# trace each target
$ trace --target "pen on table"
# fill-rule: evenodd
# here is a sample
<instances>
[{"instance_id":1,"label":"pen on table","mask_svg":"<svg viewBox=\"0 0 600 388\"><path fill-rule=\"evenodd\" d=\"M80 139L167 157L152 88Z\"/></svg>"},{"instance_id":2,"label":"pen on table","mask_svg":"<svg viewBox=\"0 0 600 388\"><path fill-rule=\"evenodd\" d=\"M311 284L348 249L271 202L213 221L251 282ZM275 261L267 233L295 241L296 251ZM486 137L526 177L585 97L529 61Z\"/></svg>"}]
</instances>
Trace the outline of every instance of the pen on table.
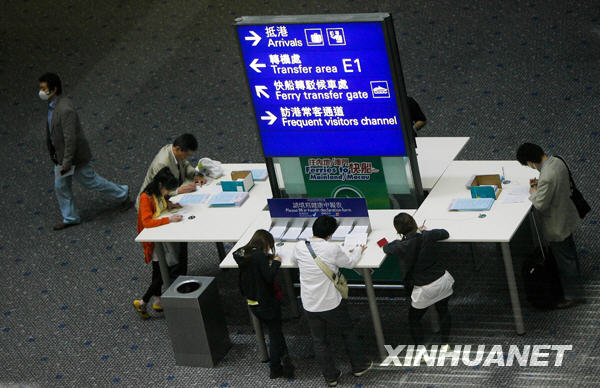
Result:
<instances>
[{"instance_id":1,"label":"pen on table","mask_svg":"<svg viewBox=\"0 0 600 388\"><path fill-rule=\"evenodd\" d=\"M506 178L504 168L502 165L502 179L505 180Z\"/></svg>"}]
</instances>

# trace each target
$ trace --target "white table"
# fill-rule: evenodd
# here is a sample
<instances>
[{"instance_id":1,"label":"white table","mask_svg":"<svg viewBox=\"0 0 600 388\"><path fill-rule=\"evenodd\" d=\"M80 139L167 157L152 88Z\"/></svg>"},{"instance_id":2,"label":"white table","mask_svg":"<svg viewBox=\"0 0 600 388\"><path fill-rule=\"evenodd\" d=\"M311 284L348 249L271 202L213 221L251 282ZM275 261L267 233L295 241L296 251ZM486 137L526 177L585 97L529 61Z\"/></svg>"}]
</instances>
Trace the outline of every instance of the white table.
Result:
<instances>
[{"instance_id":1,"label":"white table","mask_svg":"<svg viewBox=\"0 0 600 388\"><path fill-rule=\"evenodd\" d=\"M135 242L237 242L254 219L267 205L267 199L272 197L270 185L268 179L264 181L255 181L254 187L249 191L249 198L239 207L209 207L207 203L186 205L180 211L194 215L195 219L185 219L181 222L171 223L158 227L145 229L136 237ZM231 171L258 169L266 169L265 164L223 164L225 175L217 180L211 180L195 193L209 193L215 190L220 191L220 187L216 182L222 180L231 180ZM179 202L181 195L172 197L172 202Z\"/></svg>"},{"instance_id":2,"label":"white table","mask_svg":"<svg viewBox=\"0 0 600 388\"><path fill-rule=\"evenodd\" d=\"M518 186L529 188L529 179L539 176L537 171L521 165L516 161L455 161L451 163L428 196L416 212L414 218L420 226L425 221L427 229L442 228L448 230L450 237L445 242L496 242L501 244L502 252L515 322L517 334L525 333L509 244L514 234L530 211L531 203L528 199L521 203L502 203L504 191L489 211L468 211L454 212L448 211L451 201L456 198L471 198L470 192L466 187L466 183L470 176L484 174L501 174L503 166L506 175L505 179L511 180L510 184L503 185L503 190L509 190ZM482 213L486 216L481 218Z\"/></svg>"},{"instance_id":3,"label":"white table","mask_svg":"<svg viewBox=\"0 0 600 388\"><path fill-rule=\"evenodd\" d=\"M367 248L355 268L360 270L364 280L379 353L382 360L388 355L384 347L385 343L380 317L376 301L374 289L370 271L371 268L379 268L386 256L376 242L384 237L391 242L397 234L393 227L393 219L396 214L403 212L414 214L415 210L390 209L392 210L369 210L369 216L371 224L371 231L367 240ZM233 252L247 243L257 229L269 229L271 225L271 220L269 212L265 211L260 213L253 223L226 256L219 266L223 268L238 268L233 256ZM298 268L291 262L290 257L296 242L286 242L281 246L276 247L277 252L282 258L281 268ZM250 313L257 338L262 359L268 359L264 338L260 324L256 318ZM288 291L294 304L296 299L291 287Z\"/></svg>"},{"instance_id":4,"label":"white table","mask_svg":"<svg viewBox=\"0 0 600 388\"><path fill-rule=\"evenodd\" d=\"M260 211L266 208L268 198L272 197L269 180L264 181L257 181L250 191L248 200L239 208L210 208L207 204L197 205L186 205L184 210L194 215L195 219L176 223L172 223L155 228L144 229L136 238L135 242L237 242ZM468 137L417 137L417 143L418 161L424 190L431 190L440 177L469 139ZM230 179L230 171L256 169L266 169L265 163L254 163L248 164L223 164L226 174L219 180ZM200 193L209 192L215 188L215 182L213 181L201 188ZM179 195L171 199L177 203Z\"/></svg>"},{"instance_id":5,"label":"white table","mask_svg":"<svg viewBox=\"0 0 600 388\"><path fill-rule=\"evenodd\" d=\"M417 158L422 184L423 190L429 191L433 188L448 166L457 156L469 140L469 137L416 137L417 149Z\"/></svg>"}]
</instances>

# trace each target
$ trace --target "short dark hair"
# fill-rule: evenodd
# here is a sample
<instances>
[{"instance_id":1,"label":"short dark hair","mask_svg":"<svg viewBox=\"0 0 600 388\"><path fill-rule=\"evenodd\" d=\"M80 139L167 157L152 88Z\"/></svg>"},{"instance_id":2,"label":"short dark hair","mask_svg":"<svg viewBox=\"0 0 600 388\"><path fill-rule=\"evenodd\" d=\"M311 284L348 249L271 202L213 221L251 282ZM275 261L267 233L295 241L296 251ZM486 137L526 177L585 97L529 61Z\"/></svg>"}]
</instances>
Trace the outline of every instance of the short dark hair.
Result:
<instances>
[{"instance_id":1,"label":"short dark hair","mask_svg":"<svg viewBox=\"0 0 600 388\"><path fill-rule=\"evenodd\" d=\"M144 192L149 195L154 195L160 197L162 196L161 191L161 186L165 188L170 191L175 190L178 186L178 181L172 173L169 167L163 167L154 177L150 183L144 188Z\"/></svg>"},{"instance_id":2,"label":"short dark hair","mask_svg":"<svg viewBox=\"0 0 600 388\"><path fill-rule=\"evenodd\" d=\"M269 249L274 250L275 244L274 239L271 233L263 229L258 229L253 235L251 239L243 248L244 250L249 252L253 250L257 250L264 253L268 253Z\"/></svg>"},{"instance_id":3,"label":"short dark hair","mask_svg":"<svg viewBox=\"0 0 600 388\"><path fill-rule=\"evenodd\" d=\"M179 136L174 140L173 145L179 147L183 152L194 151L198 150L198 143L195 137L191 134L186 133Z\"/></svg>"},{"instance_id":4,"label":"short dark hair","mask_svg":"<svg viewBox=\"0 0 600 388\"><path fill-rule=\"evenodd\" d=\"M540 163L544 154L543 149L539 146L535 144L531 143L524 143L517 149L516 157L520 164L527 165L527 162Z\"/></svg>"},{"instance_id":5,"label":"short dark hair","mask_svg":"<svg viewBox=\"0 0 600 388\"><path fill-rule=\"evenodd\" d=\"M331 216L326 215L322 215L317 218L314 223L312 227L313 235L320 238L326 238L330 236L334 233L338 226L338 224L335 218Z\"/></svg>"},{"instance_id":6,"label":"short dark hair","mask_svg":"<svg viewBox=\"0 0 600 388\"><path fill-rule=\"evenodd\" d=\"M394 227L398 233L404 236L412 232L415 232L418 228L416 222L412 216L407 213L402 212L398 214L394 217L393 222Z\"/></svg>"},{"instance_id":7,"label":"short dark hair","mask_svg":"<svg viewBox=\"0 0 600 388\"><path fill-rule=\"evenodd\" d=\"M56 95L61 95L62 93L62 83L60 78L57 74L53 73L46 73L39 77L39 82L45 82L47 85L49 90L52 91L56 88Z\"/></svg>"}]
</instances>

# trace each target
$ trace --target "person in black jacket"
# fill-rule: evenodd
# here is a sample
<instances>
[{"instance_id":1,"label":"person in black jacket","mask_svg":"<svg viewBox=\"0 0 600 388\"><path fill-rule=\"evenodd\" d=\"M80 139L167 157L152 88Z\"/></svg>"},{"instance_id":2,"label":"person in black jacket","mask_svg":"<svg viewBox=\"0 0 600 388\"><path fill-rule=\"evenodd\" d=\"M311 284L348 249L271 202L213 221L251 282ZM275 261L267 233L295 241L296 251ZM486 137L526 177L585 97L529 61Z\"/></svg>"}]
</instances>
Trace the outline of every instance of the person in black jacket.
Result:
<instances>
[{"instance_id":1,"label":"person in black jacket","mask_svg":"<svg viewBox=\"0 0 600 388\"><path fill-rule=\"evenodd\" d=\"M441 328L441 338L444 345L448 344L451 326L451 321L448 309L449 296L453 293L452 286L455 281L438 259L435 247L437 241L447 239L450 233L443 229L425 230L424 226L418 227L413 217L406 213L400 213L394 219L394 226L397 232L403 236L402 240L396 240L383 246L384 253L398 257L404 276L404 283L411 295L411 304L408 315L411 334L416 344L423 344L423 335L420 321L429 306L434 305L439 315Z\"/></svg>"},{"instance_id":2,"label":"person in black jacket","mask_svg":"<svg viewBox=\"0 0 600 388\"><path fill-rule=\"evenodd\" d=\"M242 295L247 298L247 302L251 311L268 329L270 344L270 378L274 379L282 376L289 379L294 378L294 368L289 357L285 340L282 330L281 307L280 309L281 292L275 280L276 276L281 264L281 258L277 255L273 254L275 245L273 236L267 231L262 229L256 231L248 244L234 252L233 256L239 267L239 285Z\"/></svg>"}]
</instances>

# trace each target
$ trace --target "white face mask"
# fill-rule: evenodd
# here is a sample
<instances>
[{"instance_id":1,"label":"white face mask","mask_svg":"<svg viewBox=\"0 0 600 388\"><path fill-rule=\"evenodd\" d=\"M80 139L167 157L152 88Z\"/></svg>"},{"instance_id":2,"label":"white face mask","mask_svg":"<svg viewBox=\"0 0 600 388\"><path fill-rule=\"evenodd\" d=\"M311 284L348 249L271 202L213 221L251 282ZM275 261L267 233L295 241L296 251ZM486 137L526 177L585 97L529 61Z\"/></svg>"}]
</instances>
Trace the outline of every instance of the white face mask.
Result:
<instances>
[{"instance_id":1,"label":"white face mask","mask_svg":"<svg viewBox=\"0 0 600 388\"><path fill-rule=\"evenodd\" d=\"M47 94L42 90L39 91L39 96L43 101L47 101L52 95L52 93L48 94Z\"/></svg>"}]
</instances>

